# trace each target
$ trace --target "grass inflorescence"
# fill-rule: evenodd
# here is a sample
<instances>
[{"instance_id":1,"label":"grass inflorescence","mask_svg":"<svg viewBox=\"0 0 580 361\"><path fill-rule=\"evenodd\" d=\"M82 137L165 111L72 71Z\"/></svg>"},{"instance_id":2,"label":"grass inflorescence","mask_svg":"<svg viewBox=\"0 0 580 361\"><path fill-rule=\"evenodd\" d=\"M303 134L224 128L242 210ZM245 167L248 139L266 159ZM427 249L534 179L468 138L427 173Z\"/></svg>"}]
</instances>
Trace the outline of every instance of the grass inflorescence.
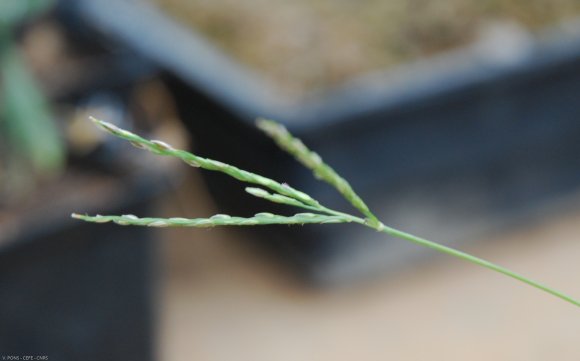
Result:
<instances>
[{"instance_id":1,"label":"grass inflorescence","mask_svg":"<svg viewBox=\"0 0 580 361\"><path fill-rule=\"evenodd\" d=\"M303 142L292 136L281 124L260 118L257 122L258 127L274 140L281 148L291 154L301 163L312 171L315 177L331 185L362 214L362 217L340 212L326 207L309 195L288 185L257 174L246 171L222 162L202 157L183 150L176 149L162 141L145 139L135 134L98 119L90 118L95 124L113 135L126 140L138 148L147 150L158 155L175 157L192 166L223 173L241 181L262 187L246 187L246 192L254 196L269 201L304 209L309 211L286 216L263 212L250 217L241 217L219 214L206 218L140 218L134 215L97 215L93 216L73 214L73 218L96 223L113 222L120 225L127 225L157 227L200 227L204 228L219 226L250 226L279 224L294 225L343 223L356 223L390 235L487 268L527 284L579 307L580 301L551 288L498 265L466 253L384 225L371 211L364 201L358 196L346 180L336 173L329 165L325 164L320 156L306 147Z\"/></svg>"}]
</instances>

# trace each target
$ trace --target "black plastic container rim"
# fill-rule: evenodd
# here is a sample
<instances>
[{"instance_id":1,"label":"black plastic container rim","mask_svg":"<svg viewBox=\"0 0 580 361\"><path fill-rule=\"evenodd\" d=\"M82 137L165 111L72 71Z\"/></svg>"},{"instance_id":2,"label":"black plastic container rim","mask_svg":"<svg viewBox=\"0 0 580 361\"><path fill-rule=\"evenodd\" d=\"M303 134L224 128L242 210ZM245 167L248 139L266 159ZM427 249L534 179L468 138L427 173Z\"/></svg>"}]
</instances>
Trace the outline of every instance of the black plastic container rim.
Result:
<instances>
[{"instance_id":1,"label":"black plastic container rim","mask_svg":"<svg viewBox=\"0 0 580 361\"><path fill-rule=\"evenodd\" d=\"M73 210L81 212L111 214L115 214L127 208L140 204L149 203L154 201L170 187L168 178L165 173L141 169L129 174L123 175L118 180L119 186L107 200L109 204L103 209L96 209L94 204L79 204L83 209ZM42 218L30 216L30 220L23 221L18 233L5 239L0 239L0 253L4 252L11 249L34 242L48 235L57 233L64 229L81 226L86 224L77 220L71 218L69 214L53 213L55 214L45 214ZM181 178L180 173L174 172L178 180Z\"/></svg>"},{"instance_id":2,"label":"black plastic container rim","mask_svg":"<svg viewBox=\"0 0 580 361\"><path fill-rule=\"evenodd\" d=\"M466 89L533 73L541 69L552 68L571 62L580 60L580 20L565 23L551 29L547 29L537 38L516 39L515 50L507 54L497 53L477 43L429 58L382 71L365 74L337 88L321 94L313 94L310 100L296 104L283 97L274 85L269 83L258 74L244 67L218 49L202 35L180 24L164 14L145 0L61 0L61 5L71 8L74 15L79 17L96 30L127 45L131 49L169 71L239 116L242 121L252 122L258 116L274 118L285 123L297 133L312 132L329 124L349 121L365 114L401 109L410 104L446 96Z\"/></svg>"}]
</instances>

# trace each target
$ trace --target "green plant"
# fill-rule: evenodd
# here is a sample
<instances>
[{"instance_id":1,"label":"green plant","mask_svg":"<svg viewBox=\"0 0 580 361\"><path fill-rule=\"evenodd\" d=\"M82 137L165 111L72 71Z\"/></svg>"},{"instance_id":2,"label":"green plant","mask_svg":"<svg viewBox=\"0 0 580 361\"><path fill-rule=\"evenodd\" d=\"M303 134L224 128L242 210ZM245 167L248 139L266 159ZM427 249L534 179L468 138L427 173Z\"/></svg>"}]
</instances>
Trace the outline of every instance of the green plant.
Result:
<instances>
[{"instance_id":1,"label":"green plant","mask_svg":"<svg viewBox=\"0 0 580 361\"><path fill-rule=\"evenodd\" d=\"M71 214L73 218L96 223L114 222L120 225L131 225L161 227L203 227L226 226L246 226L280 224L301 224L356 223L390 235L487 268L513 278L548 293L572 304L580 307L580 301L569 296L498 265L457 250L384 225L369 209L363 200L356 194L347 181L340 176L329 166L323 162L320 156L306 147L299 139L295 138L281 125L272 121L261 119L257 121L258 127L274 140L283 149L292 155L301 163L312 171L315 177L335 187L345 199L363 214L364 218L330 209L322 205L310 196L290 186L218 161L198 156L182 150L175 149L166 143L155 140L148 140L106 122L91 118L99 126L111 134L126 140L136 147L150 151L158 155L175 157L192 166L224 173L241 181L257 185L264 188L249 187L245 190L252 195L273 202L305 209L316 213L299 213L292 216L284 216L267 213L259 213L251 217L233 217L228 215L218 214L208 218L139 218L133 215L112 216Z\"/></svg>"},{"instance_id":2,"label":"green plant","mask_svg":"<svg viewBox=\"0 0 580 361\"><path fill-rule=\"evenodd\" d=\"M65 147L49 109L48 103L25 64L25 60L17 47L15 36L15 30L20 23L44 11L51 5L52 1L48 0L2 0L0 4L0 76L2 80L0 87L0 138L3 142L0 147L0 159L5 162L10 171L0 177L0 186L3 182L10 183L11 189L18 188L25 193L22 182L29 183L31 178L59 173L64 165L65 159Z\"/></svg>"}]
</instances>

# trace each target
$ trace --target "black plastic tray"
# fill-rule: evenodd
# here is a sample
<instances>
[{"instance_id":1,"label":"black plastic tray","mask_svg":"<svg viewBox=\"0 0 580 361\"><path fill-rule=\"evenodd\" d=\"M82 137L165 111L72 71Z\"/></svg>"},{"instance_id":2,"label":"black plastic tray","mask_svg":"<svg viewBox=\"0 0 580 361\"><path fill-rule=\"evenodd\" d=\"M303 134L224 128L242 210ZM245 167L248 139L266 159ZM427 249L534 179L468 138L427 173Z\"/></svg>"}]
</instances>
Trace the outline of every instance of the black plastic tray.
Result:
<instances>
[{"instance_id":1,"label":"black plastic tray","mask_svg":"<svg viewBox=\"0 0 580 361\"><path fill-rule=\"evenodd\" d=\"M169 170L147 168L141 160L114 153L123 142L111 137L89 154L71 156L64 185L55 188L54 196L42 192L50 201L35 200L35 206L5 218L0 226L0 352L3 359L68 360L153 360L155 355L155 317L154 302L158 273L153 230L137 227L120 227L112 224L98 225L70 219L71 212L96 214L150 214L157 197L168 189L167 178L172 176ZM89 95L110 96L120 103L118 110L124 115L128 108L127 101L130 92L148 72L133 60L133 69L129 70L123 65L130 59L101 53L91 58L111 71L114 75L89 77L65 93L59 94L55 107L80 108Z\"/></svg>"},{"instance_id":2,"label":"black plastic tray","mask_svg":"<svg viewBox=\"0 0 580 361\"><path fill-rule=\"evenodd\" d=\"M62 208L56 208L54 213L32 215L25 228L17 232L15 236L0 240L0 349L4 355L43 357L59 360L152 360L154 356L154 295L157 272L153 232L149 229L90 224L69 219L70 211L104 212L130 214L150 212L155 193L160 189L153 174L140 174L149 180L125 178L126 184L115 192L99 200L99 204L78 204L64 214Z\"/></svg>"},{"instance_id":3,"label":"black plastic tray","mask_svg":"<svg viewBox=\"0 0 580 361\"><path fill-rule=\"evenodd\" d=\"M271 117L284 123L344 175L387 223L440 240L470 239L487 232L528 219L549 204L566 203L580 188L580 38L580 26L574 23L544 32L539 38L515 37L497 51L493 44L480 43L391 70L367 75L325 94L313 94L309 101L293 105L259 76L223 54L203 37L179 25L142 1L82 0L62 3L86 30L150 60L162 70L176 98L181 115L194 137L197 152L275 177L306 191L331 206L349 209L334 192L313 179L254 130L252 121L259 116ZM410 256L423 254L415 248L351 226L313 227L301 229L269 228L264 233L268 242L280 245L310 278L322 281L342 280L381 267L394 268L407 263ZM208 185L224 211L245 214L268 207L247 197L222 176L207 173Z\"/></svg>"}]
</instances>

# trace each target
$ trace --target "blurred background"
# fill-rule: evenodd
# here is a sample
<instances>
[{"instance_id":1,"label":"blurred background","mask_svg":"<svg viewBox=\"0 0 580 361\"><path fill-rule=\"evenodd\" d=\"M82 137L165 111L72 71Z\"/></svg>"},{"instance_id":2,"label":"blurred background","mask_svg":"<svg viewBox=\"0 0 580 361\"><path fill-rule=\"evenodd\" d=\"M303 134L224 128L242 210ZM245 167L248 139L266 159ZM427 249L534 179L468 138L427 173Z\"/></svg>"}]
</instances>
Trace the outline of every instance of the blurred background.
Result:
<instances>
[{"instance_id":1,"label":"blurred background","mask_svg":"<svg viewBox=\"0 0 580 361\"><path fill-rule=\"evenodd\" d=\"M262 211L291 215L293 210L249 197L235 181L142 152L97 130L88 120L89 114L149 137L286 182L335 209L353 212L334 190L315 179L256 130L253 119L262 115L282 122L346 178L386 224L468 251L580 298L580 100L580 3L575 0L396 1L130 0L3 0L0 4L0 356L26 356L54 360L490 360L579 360L580 315L572 306L493 272L351 225L209 229L150 229L81 223L68 218L71 213L204 217L219 213L246 216Z\"/></svg>"}]
</instances>

